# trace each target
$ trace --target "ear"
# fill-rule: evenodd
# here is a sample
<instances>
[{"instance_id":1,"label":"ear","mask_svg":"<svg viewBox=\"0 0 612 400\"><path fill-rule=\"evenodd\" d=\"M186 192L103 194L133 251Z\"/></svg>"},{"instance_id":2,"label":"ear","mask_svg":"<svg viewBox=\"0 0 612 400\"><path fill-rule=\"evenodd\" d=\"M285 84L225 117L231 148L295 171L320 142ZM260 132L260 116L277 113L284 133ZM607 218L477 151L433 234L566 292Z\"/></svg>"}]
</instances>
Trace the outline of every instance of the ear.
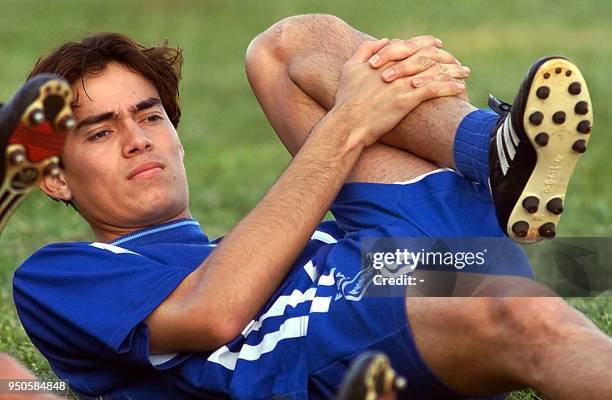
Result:
<instances>
[{"instance_id":1,"label":"ear","mask_svg":"<svg viewBox=\"0 0 612 400\"><path fill-rule=\"evenodd\" d=\"M63 170L60 170L60 174L56 177L49 175L45 176L39 185L42 191L54 199L59 200L70 201L72 198L72 194L66 182L66 178Z\"/></svg>"}]
</instances>

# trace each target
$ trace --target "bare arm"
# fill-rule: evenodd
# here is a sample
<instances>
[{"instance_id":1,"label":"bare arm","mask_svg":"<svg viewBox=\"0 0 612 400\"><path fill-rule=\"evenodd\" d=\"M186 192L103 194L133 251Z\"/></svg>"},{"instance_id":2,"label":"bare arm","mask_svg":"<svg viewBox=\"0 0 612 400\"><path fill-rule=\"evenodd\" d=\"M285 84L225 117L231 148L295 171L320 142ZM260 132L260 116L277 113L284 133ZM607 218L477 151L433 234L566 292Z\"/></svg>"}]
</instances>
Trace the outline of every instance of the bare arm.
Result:
<instances>
[{"instance_id":1,"label":"bare arm","mask_svg":"<svg viewBox=\"0 0 612 400\"><path fill-rule=\"evenodd\" d=\"M154 352L166 352L208 350L216 348L238 335L270 297L280 284L333 200L364 147L373 143L422 101L433 97L455 95L463 90L463 86L443 76L438 80L418 89L412 89L407 82L399 80L391 84L384 83L377 72L367 66L367 59L388 41L363 43L354 55L345 65L333 108L314 129L290 165L256 207L224 238L222 242L197 270L191 274L147 320L151 335L150 350Z\"/></svg>"},{"instance_id":2,"label":"bare arm","mask_svg":"<svg viewBox=\"0 0 612 400\"><path fill-rule=\"evenodd\" d=\"M251 46L252 53L267 52L286 68L281 71L272 70L263 72L261 79L269 81L259 88L261 95L259 99L268 118L290 153L295 154L306 138L308 130L301 128L320 118L305 114L325 112L333 106L342 66L362 41L371 39L371 36L357 30L335 16L315 14L290 17L278 22L261 34ZM380 142L409 152L442 166L454 166L453 148L454 134L462 116L476 109L466 102L468 95L464 92L456 98L448 97L431 99L418 106L393 129L381 137ZM380 61L375 65L381 72L393 68L396 74L387 81L409 76L413 79L424 76L431 77L443 70L455 78L466 79L470 74L469 70L460 65L453 55L441 49L441 43L433 36L420 36L407 40L393 40L380 51ZM283 76L287 76L290 83L285 85L298 87L292 91L279 88ZM300 103L299 114L293 105L296 101ZM309 101L313 104L300 104Z\"/></svg>"}]
</instances>

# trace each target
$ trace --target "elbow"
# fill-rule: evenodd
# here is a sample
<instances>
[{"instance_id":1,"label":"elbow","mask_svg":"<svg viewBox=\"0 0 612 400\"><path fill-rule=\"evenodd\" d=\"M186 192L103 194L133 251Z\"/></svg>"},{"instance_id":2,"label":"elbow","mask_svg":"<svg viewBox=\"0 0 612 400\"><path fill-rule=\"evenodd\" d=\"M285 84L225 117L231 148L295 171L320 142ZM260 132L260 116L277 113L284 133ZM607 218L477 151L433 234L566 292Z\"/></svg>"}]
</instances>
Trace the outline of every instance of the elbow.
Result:
<instances>
[{"instance_id":1,"label":"elbow","mask_svg":"<svg viewBox=\"0 0 612 400\"><path fill-rule=\"evenodd\" d=\"M207 341L212 349L216 349L221 347L235 339L242 332L242 328L228 320L221 319L219 320L211 320L206 323L205 331L209 332L209 340Z\"/></svg>"}]
</instances>

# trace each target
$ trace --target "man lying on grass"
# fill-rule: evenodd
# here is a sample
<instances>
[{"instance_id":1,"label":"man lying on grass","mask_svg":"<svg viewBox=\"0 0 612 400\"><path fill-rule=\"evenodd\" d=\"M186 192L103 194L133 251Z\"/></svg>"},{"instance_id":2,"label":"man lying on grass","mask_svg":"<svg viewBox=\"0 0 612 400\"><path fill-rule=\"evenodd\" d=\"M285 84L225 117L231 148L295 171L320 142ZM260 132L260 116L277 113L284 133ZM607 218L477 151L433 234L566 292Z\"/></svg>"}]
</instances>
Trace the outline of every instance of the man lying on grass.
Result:
<instances>
[{"instance_id":1,"label":"man lying on grass","mask_svg":"<svg viewBox=\"0 0 612 400\"><path fill-rule=\"evenodd\" d=\"M554 56L535 62L519 89L513 107L492 99L492 110L477 110L468 103L463 81L470 73L431 36L404 41L374 40L333 17L313 15L284 19L256 38L247 51L246 64L248 79L268 119L294 159L257 206L220 241L210 241L190 214L183 148L176 131L181 113L177 102L181 52L165 47L146 48L119 34L102 34L64 45L39 61L31 74L52 73L65 77L73 91L76 125L66 136L60 169L42 179L41 188L52 198L71 203L92 227L98 242L52 243L33 254L14 274L14 296L19 316L34 345L46 356L55 372L83 397L150 398L328 398L334 394L350 361L367 349L385 352L407 383L398 398L425 399L477 397L496 398L513 389L532 387L551 399L604 399L611 391L612 342L586 318L557 297L525 297L551 293L531 279L532 271L521 249L506 236L527 243L554 236L571 173L589 138L592 115L587 86L578 68L569 60ZM478 297L368 296L369 265L362 265L360 247L366 237L495 237L504 243L503 256L463 270L460 294ZM336 220L320 223L330 207ZM544 181L553 163L559 174ZM427 279L432 280L445 271L431 271Z\"/></svg>"}]
</instances>

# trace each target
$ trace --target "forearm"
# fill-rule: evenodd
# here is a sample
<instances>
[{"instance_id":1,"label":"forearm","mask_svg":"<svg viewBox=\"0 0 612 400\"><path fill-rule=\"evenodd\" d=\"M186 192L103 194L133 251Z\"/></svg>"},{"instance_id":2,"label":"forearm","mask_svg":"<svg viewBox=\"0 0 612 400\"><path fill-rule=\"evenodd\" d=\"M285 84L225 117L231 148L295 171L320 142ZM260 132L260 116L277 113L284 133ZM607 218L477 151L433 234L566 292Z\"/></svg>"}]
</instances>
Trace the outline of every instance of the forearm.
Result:
<instances>
[{"instance_id":1,"label":"forearm","mask_svg":"<svg viewBox=\"0 0 612 400\"><path fill-rule=\"evenodd\" d=\"M349 143L350 131L342 114L332 112L317 125L300 151L286 170L259 203L222 241L201 267L199 283L194 290L201 295L202 303L214 309L229 323L242 329L262 307L281 283L334 199L361 152L360 145Z\"/></svg>"}]
</instances>

